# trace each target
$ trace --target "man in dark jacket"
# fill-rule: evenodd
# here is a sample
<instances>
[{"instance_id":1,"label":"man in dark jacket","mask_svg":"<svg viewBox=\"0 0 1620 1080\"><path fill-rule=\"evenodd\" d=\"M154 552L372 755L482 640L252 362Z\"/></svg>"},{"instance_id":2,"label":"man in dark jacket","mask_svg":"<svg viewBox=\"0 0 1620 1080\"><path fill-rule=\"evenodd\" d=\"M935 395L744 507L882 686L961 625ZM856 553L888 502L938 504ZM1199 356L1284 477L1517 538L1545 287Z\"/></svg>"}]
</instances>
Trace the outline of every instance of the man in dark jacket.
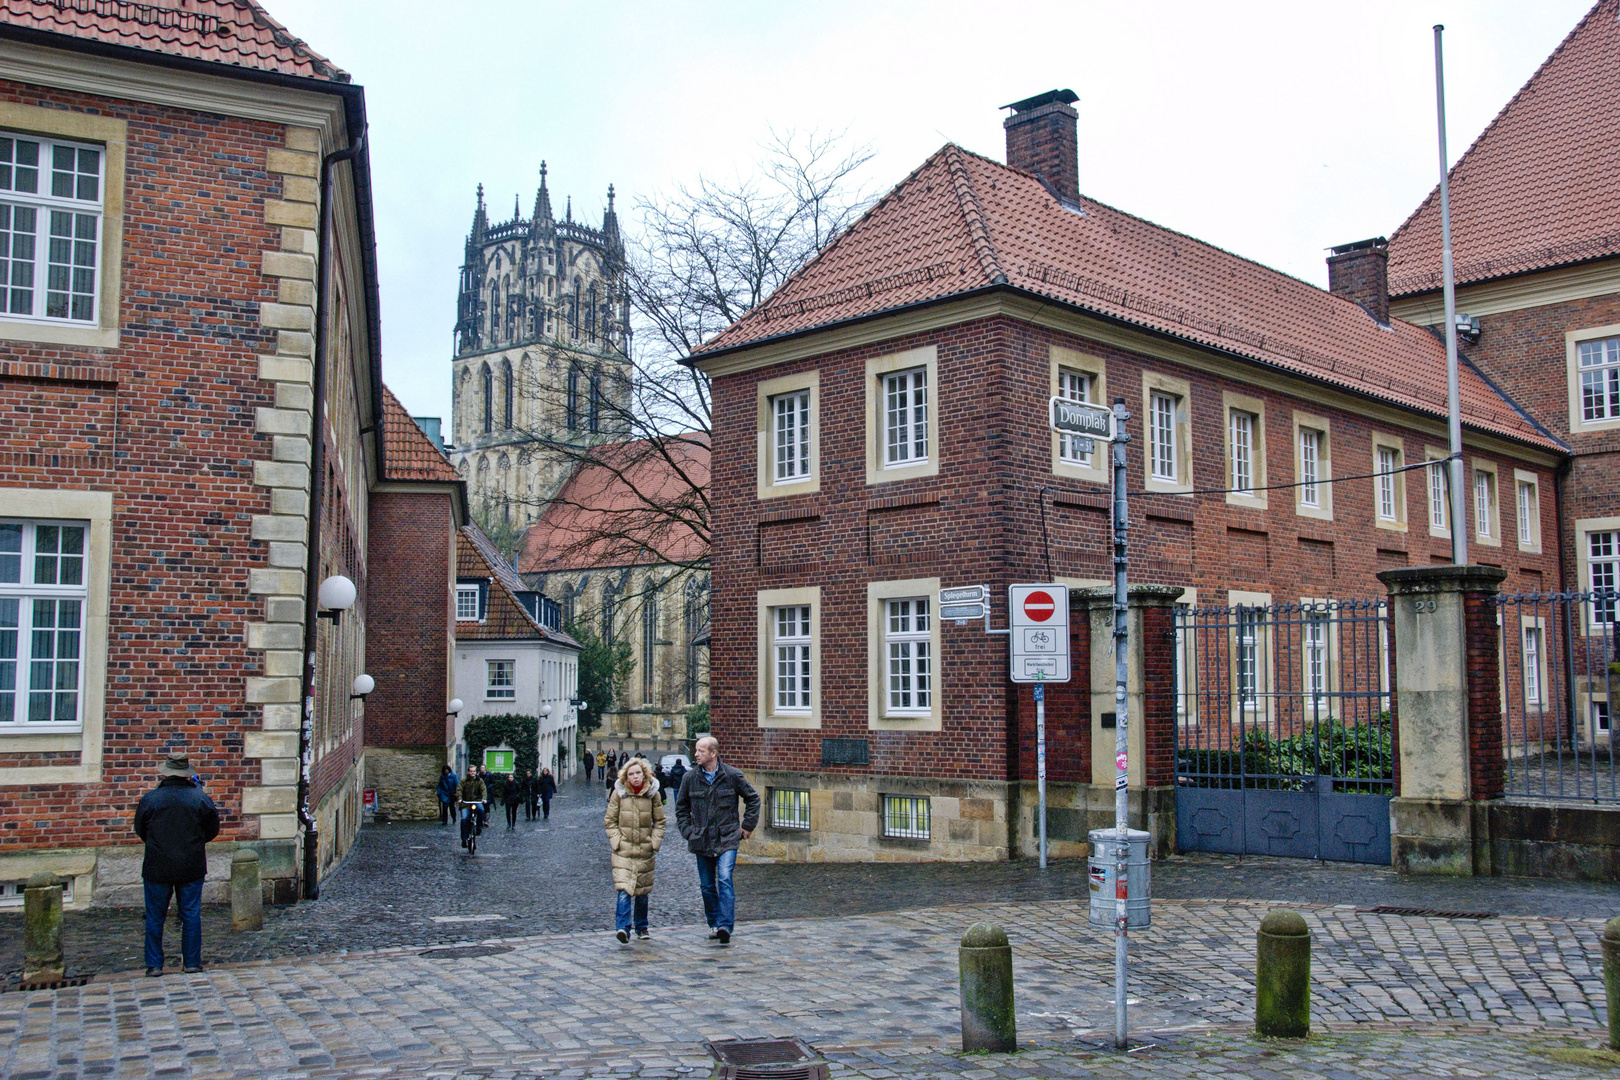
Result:
<instances>
[{"instance_id":1,"label":"man in dark jacket","mask_svg":"<svg viewBox=\"0 0 1620 1080\"><path fill-rule=\"evenodd\" d=\"M455 816L455 805L459 779L449 764L443 766L437 789L441 815L440 820L441 825L446 824Z\"/></svg>"},{"instance_id":2,"label":"man in dark jacket","mask_svg":"<svg viewBox=\"0 0 1620 1080\"><path fill-rule=\"evenodd\" d=\"M759 822L761 799L739 770L720 762L718 741L711 735L700 738L694 751L695 767L684 776L676 802L676 820L681 833L697 860L698 874L710 939L728 945L735 927L735 901L732 877L740 841L749 838ZM739 821L737 799L744 801L745 809Z\"/></svg>"},{"instance_id":3,"label":"man in dark jacket","mask_svg":"<svg viewBox=\"0 0 1620 1080\"><path fill-rule=\"evenodd\" d=\"M219 834L220 822L217 808L192 778L192 768L186 755L169 756L159 769L160 785L140 799L134 818L134 832L146 843L142 871L145 907L145 955L147 976L161 976L164 963L162 936L172 894L177 897L182 927L181 943L183 970L187 973L201 972L201 899L207 868L205 845Z\"/></svg>"},{"instance_id":4,"label":"man in dark jacket","mask_svg":"<svg viewBox=\"0 0 1620 1080\"><path fill-rule=\"evenodd\" d=\"M544 769L535 784L536 798L541 802L544 818L549 820L550 803L557 791L555 779L549 769Z\"/></svg>"}]
</instances>

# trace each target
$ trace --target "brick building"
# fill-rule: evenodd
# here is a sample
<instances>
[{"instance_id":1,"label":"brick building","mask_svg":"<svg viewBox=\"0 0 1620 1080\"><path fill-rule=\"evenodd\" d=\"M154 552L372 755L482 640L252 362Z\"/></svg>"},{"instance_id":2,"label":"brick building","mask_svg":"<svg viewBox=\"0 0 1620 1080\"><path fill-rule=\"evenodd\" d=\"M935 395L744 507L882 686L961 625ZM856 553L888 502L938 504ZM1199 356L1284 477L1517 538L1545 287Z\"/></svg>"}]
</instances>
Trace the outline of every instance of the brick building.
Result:
<instances>
[{"instance_id":1,"label":"brick building","mask_svg":"<svg viewBox=\"0 0 1620 1080\"><path fill-rule=\"evenodd\" d=\"M1432 460L1447 456L1445 345L1426 329L1086 198L1078 186L1075 97L1064 90L1018 102L1006 121L1008 165L947 145L927 160L801 273L691 358L713 378L713 726L729 758L770 792L768 824L743 852L775 859L996 859L1030 851L1034 720L1030 692L1007 682L1005 640L933 617L940 586L989 585L994 626L1006 626L1006 585L1055 580L1083 589L1110 581L1109 476L1101 450L1048 429L1048 397L1128 405L1131 579L1140 584L1134 648L1171 650L1171 604L1270 605L1382 596L1377 571L1450 559L1449 520L1431 516ZM1464 367L1461 392L1465 463L1470 480L1474 561L1501 566L1509 589L1535 589L1557 580L1555 489L1567 448L1475 369ZM1061 838L1083 851L1084 827L1113 819L1112 682L1091 681L1108 643L1088 620L1082 591L1073 631L1075 680L1047 692L1050 797L1071 822ZM1174 822L1174 767L1168 741L1131 756L1131 799L1138 824ZM1370 278L1356 246L1333 269L1343 291ZM1147 710L1173 709L1170 686L1136 687Z\"/></svg>"},{"instance_id":2,"label":"brick building","mask_svg":"<svg viewBox=\"0 0 1620 1080\"><path fill-rule=\"evenodd\" d=\"M210 895L218 896L235 845L258 849L271 898L293 899L299 878L323 873L350 844L360 823L364 706L350 691L366 664L370 562L390 557L369 543L371 488L390 476L383 438L378 305L363 90L249 0L87 5L11 0L0 6L0 210L5 226L5 308L0 324L0 674L0 880L8 892L38 869L66 875L74 905L138 902L141 849L129 830L130 811L167 752L187 752L223 814ZM338 619L314 619L315 584L334 574L353 580L359 600ZM306 647L316 654L308 720L300 706Z\"/></svg>"}]
</instances>

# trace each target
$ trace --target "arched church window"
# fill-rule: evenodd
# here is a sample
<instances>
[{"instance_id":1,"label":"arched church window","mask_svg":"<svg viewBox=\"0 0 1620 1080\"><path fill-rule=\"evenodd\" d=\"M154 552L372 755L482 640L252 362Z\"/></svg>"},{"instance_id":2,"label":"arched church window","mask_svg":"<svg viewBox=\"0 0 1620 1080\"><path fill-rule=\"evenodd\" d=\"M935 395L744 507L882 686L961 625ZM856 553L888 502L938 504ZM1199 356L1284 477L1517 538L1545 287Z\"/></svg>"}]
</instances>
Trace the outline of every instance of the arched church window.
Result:
<instances>
[{"instance_id":1,"label":"arched church window","mask_svg":"<svg viewBox=\"0 0 1620 1080\"><path fill-rule=\"evenodd\" d=\"M594 342L596 332L597 318L597 287L593 282L588 291L588 299L586 309L586 326L588 337Z\"/></svg>"},{"instance_id":2,"label":"arched church window","mask_svg":"<svg viewBox=\"0 0 1620 1080\"><path fill-rule=\"evenodd\" d=\"M698 700L699 678L698 645L693 643L708 617L708 583L706 578L696 575L688 579L684 591L684 619L685 675L684 686L686 703L693 704Z\"/></svg>"},{"instance_id":3,"label":"arched church window","mask_svg":"<svg viewBox=\"0 0 1620 1080\"><path fill-rule=\"evenodd\" d=\"M513 373L510 362L503 362L503 403L503 430L509 430L513 429L513 406L514 394Z\"/></svg>"},{"instance_id":4,"label":"arched church window","mask_svg":"<svg viewBox=\"0 0 1620 1080\"><path fill-rule=\"evenodd\" d=\"M600 370L592 372L589 391L590 395L589 401L588 430L592 433L598 433L601 428L602 394L602 378Z\"/></svg>"},{"instance_id":5,"label":"arched church window","mask_svg":"<svg viewBox=\"0 0 1620 1080\"><path fill-rule=\"evenodd\" d=\"M577 277L574 282L574 294L571 305L570 314L571 331L574 337L578 337L580 322L581 290L581 282Z\"/></svg>"},{"instance_id":6,"label":"arched church window","mask_svg":"<svg viewBox=\"0 0 1620 1080\"><path fill-rule=\"evenodd\" d=\"M493 376L487 362L482 368L483 415L482 430L486 435L492 431L493 413Z\"/></svg>"},{"instance_id":7,"label":"arched church window","mask_svg":"<svg viewBox=\"0 0 1620 1080\"><path fill-rule=\"evenodd\" d=\"M500 299L499 286L498 282L491 284L490 289L487 315L489 336L492 342L498 338L500 322Z\"/></svg>"},{"instance_id":8,"label":"arched church window","mask_svg":"<svg viewBox=\"0 0 1620 1080\"><path fill-rule=\"evenodd\" d=\"M571 364L567 375L566 394L566 426L568 430L576 430L579 424L580 408L579 396L580 392L580 379L581 373L577 365Z\"/></svg>"},{"instance_id":9,"label":"arched church window","mask_svg":"<svg viewBox=\"0 0 1620 1080\"><path fill-rule=\"evenodd\" d=\"M655 686L655 649L659 642L658 633L658 600L656 592L650 590L644 598L642 616L642 702L644 706L652 704Z\"/></svg>"}]
</instances>

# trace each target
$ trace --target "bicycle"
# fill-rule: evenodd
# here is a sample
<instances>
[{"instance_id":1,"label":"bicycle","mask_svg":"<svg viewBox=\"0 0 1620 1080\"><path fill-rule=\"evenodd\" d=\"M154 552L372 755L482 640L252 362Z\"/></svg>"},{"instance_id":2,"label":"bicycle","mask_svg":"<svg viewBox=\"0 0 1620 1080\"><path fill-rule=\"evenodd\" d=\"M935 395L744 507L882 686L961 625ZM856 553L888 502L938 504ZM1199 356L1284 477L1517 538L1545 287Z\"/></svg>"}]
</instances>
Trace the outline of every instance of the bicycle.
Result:
<instances>
[{"instance_id":1,"label":"bicycle","mask_svg":"<svg viewBox=\"0 0 1620 1080\"><path fill-rule=\"evenodd\" d=\"M484 829L487 822L487 809L484 801L472 801L459 804L467 811L461 822L461 833L462 843L469 855L476 854L477 839Z\"/></svg>"}]
</instances>

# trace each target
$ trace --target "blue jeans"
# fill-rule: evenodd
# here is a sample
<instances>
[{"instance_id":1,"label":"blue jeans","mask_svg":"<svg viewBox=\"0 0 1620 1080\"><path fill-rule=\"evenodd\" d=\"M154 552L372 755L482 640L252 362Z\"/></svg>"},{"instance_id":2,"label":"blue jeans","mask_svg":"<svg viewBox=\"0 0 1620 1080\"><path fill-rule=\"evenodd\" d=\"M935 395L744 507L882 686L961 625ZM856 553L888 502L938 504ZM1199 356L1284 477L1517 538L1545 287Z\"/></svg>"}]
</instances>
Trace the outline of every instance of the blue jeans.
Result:
<instances>
[{"instance_id":1,"label":"blue jeans","mask_svg":"<svg viewBox=\"0 0 1620 1080\"><path fill-rule=\"evenodd\" d=\"M628 932L633 929L637 932L645 932L648 928L648 918L649 894L643 894L632 897L621 889L617 893L616 916L616 929ZM632 907L634 925L632 926Z\"/></svg>"},{"instance_id":2,"label":"blue jeans","mask_svg":"<svg viewBox=\"0 0 1620 1080\"><path fill-rule=\"evenodd\" d=\"M706 920L710 928L734 931L735 897L733 883L733 872L737 857L737 850L733 849L716 856L696 855L697 867Z\"/></svg>"},{"instance_id":3,"label":"blue jeans","mask_svg":"<svg viewBox=\"0 0 1620 1080\"><path fill-rule=\"evenodd\" d=\"M163 931L169 908L171 893L177 896L179 913L182 926L181 945L183 968L201 967L201 917L200 906L204 881L200 880L179 885L143 882L145 909L145 938L144 947L146 967L160 969L164 966Z\"/></svg>"}]
</instances>

